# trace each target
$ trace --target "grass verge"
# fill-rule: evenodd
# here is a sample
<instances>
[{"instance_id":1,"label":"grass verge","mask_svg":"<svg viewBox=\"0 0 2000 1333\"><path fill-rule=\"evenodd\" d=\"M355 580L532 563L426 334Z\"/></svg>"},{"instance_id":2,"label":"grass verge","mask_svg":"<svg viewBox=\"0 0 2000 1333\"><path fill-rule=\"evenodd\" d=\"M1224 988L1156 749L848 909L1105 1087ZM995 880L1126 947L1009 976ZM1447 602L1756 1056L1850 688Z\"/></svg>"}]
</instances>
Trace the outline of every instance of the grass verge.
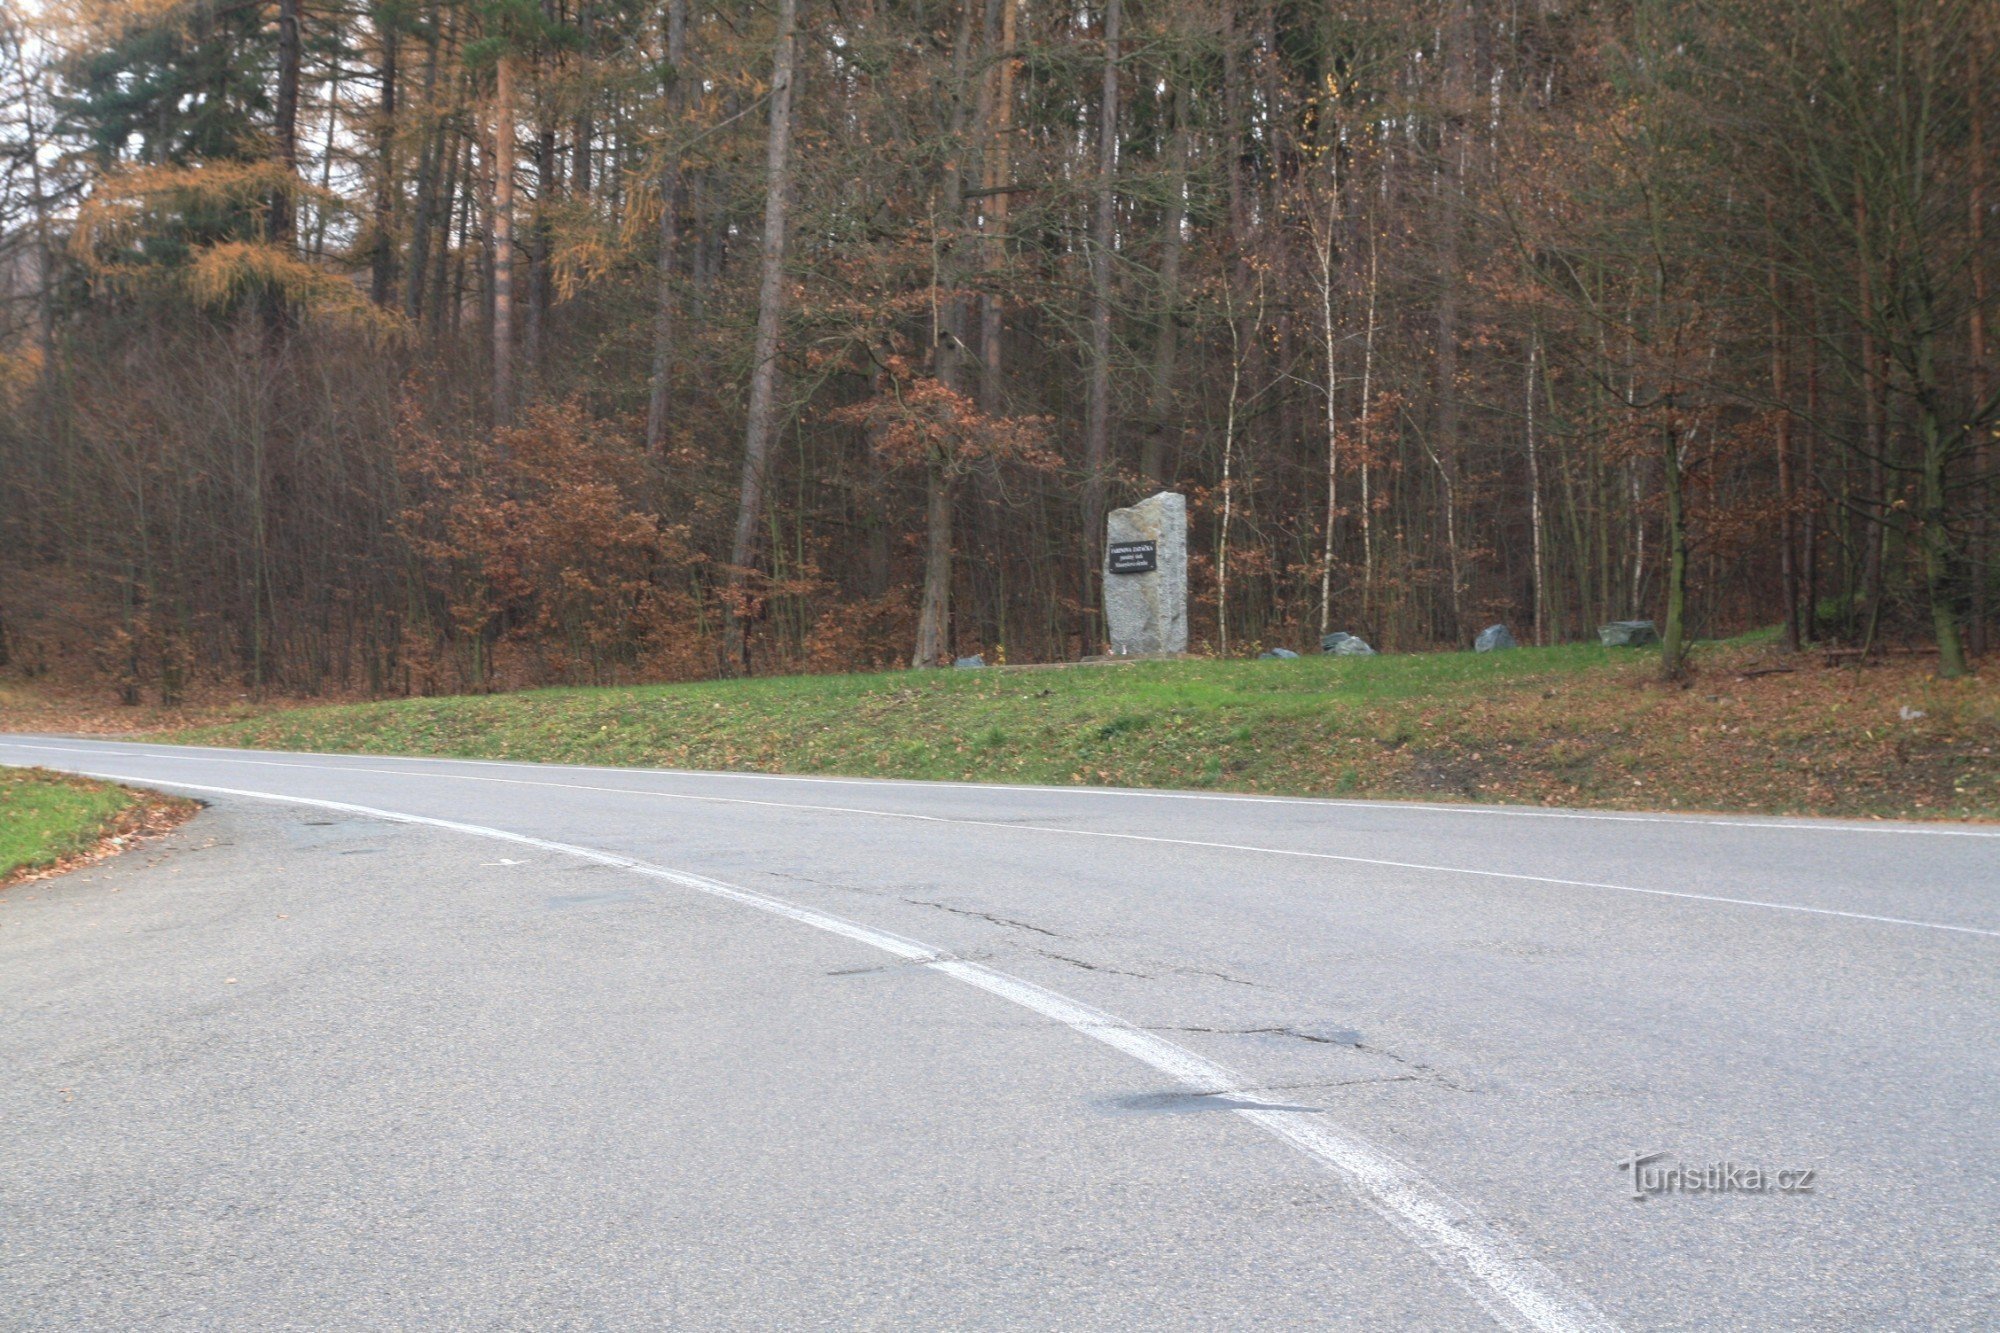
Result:
<instances>
[{"instance_id":1,"label":"grass verge","mask_svg":"<svg viewBox=\"0 0 2000 1333\"><path fill-rule=\"evenodd\" d=\"M291 710L173 733L184 741L267 748L1003 782L1171 787L1271 793L1856 816L2000 819L2000 692L1987 680L1937 681L1918 663L1831 669L1808 657L1779 658L1765 637L1702 646L1691 687L1660 686L1653 655L1581 645L1490 654L1452 653L1281 661L1191 661L809 677L405 700Z\"/></svg>"},{"instance_id":2,"label":"grass verge","mask_svg":"<svg viewBox=\"0 0 2000 1333\"><path fill-rule=\"evenodd\" d=\"M193 802L37 769L0 768L0 887L52 871L62 870L121 850L134 839L173 827L196 808Z\"/></svg>"}]
</instances>

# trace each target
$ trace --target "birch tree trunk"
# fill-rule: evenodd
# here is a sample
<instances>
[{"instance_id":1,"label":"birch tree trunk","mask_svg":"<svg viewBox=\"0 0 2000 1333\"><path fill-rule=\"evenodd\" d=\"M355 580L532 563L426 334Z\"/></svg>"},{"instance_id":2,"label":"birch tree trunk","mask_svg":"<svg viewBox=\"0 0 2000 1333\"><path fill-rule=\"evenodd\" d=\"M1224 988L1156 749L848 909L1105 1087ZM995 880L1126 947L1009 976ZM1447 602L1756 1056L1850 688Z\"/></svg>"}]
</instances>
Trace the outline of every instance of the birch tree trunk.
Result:
<instances>
[{"instance_id":1,"label":"birch tree trunk","mask_svg":"<svg viewBox=\"0 0 2000 1333\"><path fill-rule=\"evenodd\" d=\"M1323 235L1314 235L1324 371L1324 427L1326 447L1325 505L1320 586L1319 632L1323 636L1329 632L1331 623L1331 577L1335 552L1338 513L1338 457L1336 328L1333 293L1337 234L1342 212L1341 188L1336 165L1332 183L1333 193Z\"/></svg>"},{"instance_id":2,"label":"birch tree trunk","mask_svg":"<svg viewBox=\"0 0 2000 1333\"><path fill-rule=\"evenodd\" d=\"M1099 634L1098 598L1109 462L1110 365L1112 350L1112 260L1116 237L1114 176L1117 164L1119 100L1119 52L1122 0L1105 0L1103 12L1103 55L1095 213L1091 252L1091 363L1086 412L1083 522L1086 577L1084 595L1087 652L1093 650Z\"/></svg>"}]
</instances>

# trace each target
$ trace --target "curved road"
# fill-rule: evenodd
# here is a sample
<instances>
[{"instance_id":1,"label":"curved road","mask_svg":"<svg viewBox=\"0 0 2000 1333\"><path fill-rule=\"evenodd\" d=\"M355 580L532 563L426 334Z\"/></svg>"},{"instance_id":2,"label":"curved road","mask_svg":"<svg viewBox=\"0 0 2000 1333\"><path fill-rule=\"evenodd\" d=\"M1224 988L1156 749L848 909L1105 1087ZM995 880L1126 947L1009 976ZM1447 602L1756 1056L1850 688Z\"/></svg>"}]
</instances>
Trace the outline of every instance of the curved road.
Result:
<instances>
[{"instance_id":1,"label":"curved road","mask_svg":"<svg viewBox=\"0 0 2000 1333\"><path fill-rule=\"evenodd\" d=\"M211 809L143 852L0 897L0 1326L518 1328L736 1327L1973 1328L1999 1325L2000 828L1583 813L284 754L0 736L0 758L193 793Z\"/></svg>"}]
</instances>

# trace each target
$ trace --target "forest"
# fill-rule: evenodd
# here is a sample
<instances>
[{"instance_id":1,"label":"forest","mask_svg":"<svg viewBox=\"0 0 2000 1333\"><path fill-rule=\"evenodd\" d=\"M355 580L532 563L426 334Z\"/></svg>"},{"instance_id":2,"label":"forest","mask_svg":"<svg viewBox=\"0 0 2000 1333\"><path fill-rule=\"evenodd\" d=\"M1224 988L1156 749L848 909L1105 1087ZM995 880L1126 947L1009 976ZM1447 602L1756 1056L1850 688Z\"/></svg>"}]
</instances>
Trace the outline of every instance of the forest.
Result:
<instances>
[{"instance_id":1,"label":"forest","mask_svg":"<svg viewBox=\"0 0 2000 1333\"><path fill-rule=\"evenodd\" d=\"M465 693L533 686L1089 657L1105 650L1097 573L1107 510L1166 487L1189 497L1195 646L1233 656L1347 629L1390 651L1461 648L1496 621L1530 644L1591 639L1603 620L1656 618L1667 677L1685 672L1690 641L1779 625L1783 644L1934 654L1940 676L1967 674L2000 635L2000 383L1993 352L2000 7L1980 0L748 0L9 0L0 32L0 668L87 677L129 701L171 702L208 684L268 696Z\"/></svg>"}]
</instances>

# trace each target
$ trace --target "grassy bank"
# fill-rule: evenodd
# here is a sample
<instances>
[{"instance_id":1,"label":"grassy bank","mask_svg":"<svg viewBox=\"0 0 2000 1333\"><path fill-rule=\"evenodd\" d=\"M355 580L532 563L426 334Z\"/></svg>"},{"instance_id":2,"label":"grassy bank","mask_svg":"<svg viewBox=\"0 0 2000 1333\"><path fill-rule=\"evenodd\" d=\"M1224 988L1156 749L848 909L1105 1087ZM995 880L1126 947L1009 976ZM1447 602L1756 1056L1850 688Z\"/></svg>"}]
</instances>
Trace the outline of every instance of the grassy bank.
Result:
<instances>
[{"instance_id":1,"label":"grassy bank","mask_svg":"<svg viewBox=\"0 0 2000 1333\"><path fill-rule=\"evenodd\" d=\"M1986 680L1938 682L1918 663L1850 669L1774 657L1768 644L1747 640L1703 647L1690 689L1659 686L1652 655L1580 645L1482 655L1463 653L1283 661L1191 661L793 678L394 701L288 711L175 733L186 741L274 748L1035 783L1158 786L1283 793L1846 815L2000 818L2000 691Z\"/></svg>"},{"instance_id":2,"label":"grassy bank","mask_svg":"<svg viewBox=\"0 0 2000 1333\"><path fill-rule=\"evenodd\" d=\"M0 768L0 884L88 853L124 826L142 803L140 795L119 786L68 777L36 769Z\"/></svg>"}]
</instances>

